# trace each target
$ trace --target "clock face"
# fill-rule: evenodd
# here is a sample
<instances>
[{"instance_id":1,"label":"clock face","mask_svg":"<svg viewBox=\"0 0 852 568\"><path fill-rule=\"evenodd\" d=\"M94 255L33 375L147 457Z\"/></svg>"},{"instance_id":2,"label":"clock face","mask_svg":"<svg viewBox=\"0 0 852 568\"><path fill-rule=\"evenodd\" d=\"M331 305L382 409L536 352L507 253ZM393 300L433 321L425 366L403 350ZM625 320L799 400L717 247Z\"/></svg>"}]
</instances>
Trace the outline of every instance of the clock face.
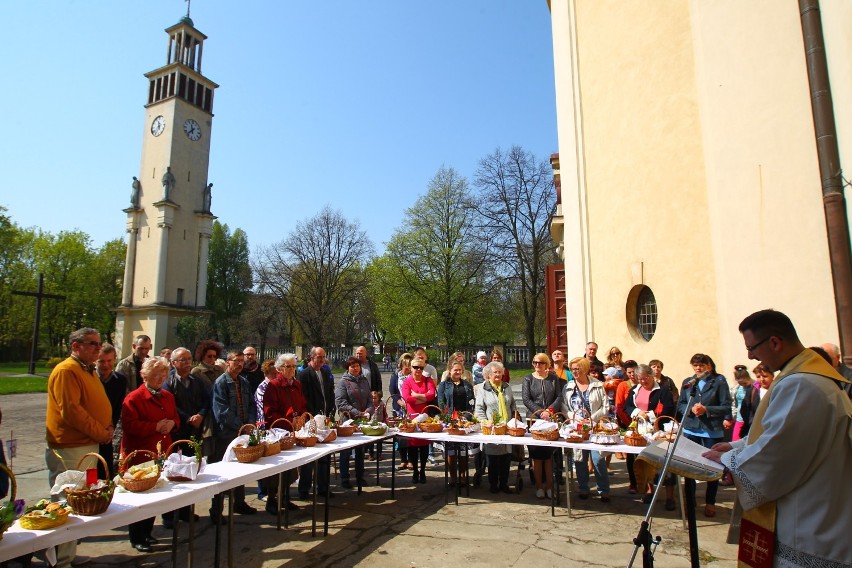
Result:
<instances>
[{"instance_id":1,"label":"clock face","mask_svg":"<svg viewBox=\"0 0 852 568\"><path fill-rule=\"evenodd\" d=\"M185 121L183 127L184 131L189 139L193 141L199 140L201 136L201 130L199 125L194 119L189 119Z\"/></svg>"},{"instance_id":2,"label":"clock face","mask_svg":"<svg viewBox=\"0 0 852 568\"><path fill-rule=\"evenodd\" d=\"M156 137L162 134L165 128L166 123L164 118L161 114L153 120L151 127L151 133Z\"/></svg>"}]
</instances>

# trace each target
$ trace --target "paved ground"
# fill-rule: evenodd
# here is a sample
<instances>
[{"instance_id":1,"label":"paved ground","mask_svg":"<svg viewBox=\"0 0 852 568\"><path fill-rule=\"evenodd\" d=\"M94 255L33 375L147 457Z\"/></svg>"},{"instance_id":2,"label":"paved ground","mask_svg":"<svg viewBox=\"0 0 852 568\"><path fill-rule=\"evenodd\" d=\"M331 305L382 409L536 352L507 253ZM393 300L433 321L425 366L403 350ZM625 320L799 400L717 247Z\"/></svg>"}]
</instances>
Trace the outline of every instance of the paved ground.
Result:
<instances>
[{"instance_id":1,"label":"paved ground","mask_svg":"<svg viewBox=\"0 0 852 568\"><path fill-rule=\"evenodd\" d=\"M627 478L623 461L613 460L612 502L606 505L597 500L577 502L572 517L562 508L552 518L549 507L534 497L527 476L521 495L492 495L485 489L471 489L470 497L462 497L459 506L445 503L443 488L443 462L438 454L438 464L428 468L426 485L411 485L409 476L398 474L396 499L390 499L389 459L382 460L382 487L368 486L362 496L334 486L328 537L311 537L309 513L297 511L288 530L276 531L273 517L263 512L263 503L255 500L248 487L249 502L261 510L254 516L235 516L234 563L244 568L284 566L322 566L437 567L450 565L473 566L626 566L633 549L632 542L646 509L636 497L627 493ZM19 496L31 502L47 495L48 487L43 463L45 399L44 393L0 396L3 418L0 436L5 440L13 429L19 445L14 471L18 474ZM169 566L168 534L158 520L153 534L160 539L153 554L140 554L130 548L125 527L82 541L77 553L92 557L91 566ZM711 520L699 516L699 535L702 566L735 566L736 547L725 543L733 489L720 487L717 517ZM664 538L656 554L657 567L689 566L687 534L678 515L657 505L657 515L651 532ZM203 516L196 529L195 566L211 566L213 555L213 529L207 517L208 503L199 503L197 512ZM704 491L698 486L699 501ZM187 537L184 524L181 537ZM45 565L36 559L34 566Z\"/></svg>"}]
</instances>

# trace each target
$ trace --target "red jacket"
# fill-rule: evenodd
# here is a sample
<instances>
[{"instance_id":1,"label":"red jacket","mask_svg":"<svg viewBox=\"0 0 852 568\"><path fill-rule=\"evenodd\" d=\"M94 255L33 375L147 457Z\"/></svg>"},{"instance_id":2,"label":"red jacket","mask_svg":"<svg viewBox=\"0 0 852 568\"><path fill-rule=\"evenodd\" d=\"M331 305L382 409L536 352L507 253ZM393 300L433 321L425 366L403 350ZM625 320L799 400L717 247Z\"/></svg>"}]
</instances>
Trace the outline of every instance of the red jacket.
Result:
<instances>
[{"instance_id":1,"label":"red jacket","mask_svg":"<svg viewBox=\"0 0 852 568\"><path fill-rule=\"evenodd\" d=\"M121 421L123 434L121 441L121 453L125 456L135 450L148 450L156 453L157 442L161 442L161 449L164 453L172 442L171 433L163 434L157 432L156 426L159 421L165 418L175 421L175 432L180 424L173 394L162 389L157 397L149 392L144 384L132 391L125 399L122 406ZM127 466L148 461L150 457L137 455Z\"/></svg>"},{"instance_id":2,"label":"red jacket","mask_svg":"<svg viewBox=\"0 0 852 568\"><path fill-rule=\"evenodd\" d=\"M301 390L301 383L294 378L291 385L287 385L285 378L279 377L270 381L263 396L263 410L267 428L271 427L274 421L284 417L292 423L295 416L302 414L307 410L306 402ZM292 429L285 423L280 423L275 428Z\"/></svg>"}]
</instances>

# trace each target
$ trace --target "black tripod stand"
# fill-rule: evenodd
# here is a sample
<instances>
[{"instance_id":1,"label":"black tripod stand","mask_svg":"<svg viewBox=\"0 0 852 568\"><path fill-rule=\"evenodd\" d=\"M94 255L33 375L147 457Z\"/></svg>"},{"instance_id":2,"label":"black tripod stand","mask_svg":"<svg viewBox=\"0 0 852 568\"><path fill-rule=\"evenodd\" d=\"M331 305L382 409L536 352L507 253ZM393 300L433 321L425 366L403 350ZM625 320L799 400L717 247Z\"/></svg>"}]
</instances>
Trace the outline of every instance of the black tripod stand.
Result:
<instances>
[{"instance_id":1,"label":"black tripod stand","mask_svg":"<svg viewBox=\"0 0 852 568\"><path fill-rule=\"evenodd\" d=\"M654 552L657 546L662 540L660 536L653 537L650 531L653 508L667 474L676 449L683 433L683 428L678 428L674 441L667 449L664 462L659 474L660 482L656 486L644 518L641 522L638 534L634 540L634 548L627 567L632 568L639 548L642 547L642 556L643 568L652 568L654 564ZM695 504L696 481L687 477L685 481L685 505L688 529L691 567L696 568L700 567L698 551L697 526ZM697 380L694 380L690 388L690 392L686 407L689 413L696 395L697 387Z\"/></svg>"}]
</instances>

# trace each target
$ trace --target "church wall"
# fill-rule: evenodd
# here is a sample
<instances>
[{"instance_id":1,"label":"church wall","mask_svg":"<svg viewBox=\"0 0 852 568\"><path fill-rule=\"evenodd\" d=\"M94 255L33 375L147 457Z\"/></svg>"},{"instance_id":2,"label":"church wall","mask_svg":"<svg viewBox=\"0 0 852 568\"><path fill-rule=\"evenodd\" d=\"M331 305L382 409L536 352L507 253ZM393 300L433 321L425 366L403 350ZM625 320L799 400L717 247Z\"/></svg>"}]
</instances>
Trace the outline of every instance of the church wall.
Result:
<instances>
[{"instance_id":1,"label":"church wall","mask_svg":"<svg viewBox=\"0 0 852 568\"><path fill-rule=\"evenodd\" d=\"M660 357L676 377L688 368L689 356L698 351L717 352L719 343L714 262L711 246L699 112L697 102L688 6L681 2L628 3L614 2L581 2L576 4L584 136L594 337L603 352L617 344L626 356L643 362ZM650 343L631 331L627 323L627 301L630 290L641 283L653 289L660 312L656 333Z\"/></svg>"},{"instance_id":2,"label":"church wall","mask_svg":"<svg viewBox=\"0 0 852 568\"><path fill-rule=\"evenodd\" d=\"M807 345L838 337L802 42L796 4L783 9L770 0L747 3L670 1L638 2L566 0L551 2L562 196L565 231L563 244L568 281L569 353L580 353L586 340L597 340L602 354L617 344L627 356L644 362L658 356L672 377L691 375L688 358L697 351L709 353L728 377L734 364L749 363L736 327L744 315L767 306L789 312ZM642 283L653 289L660 312L656 335L647 343L627 326L626 303L631 286Z\"/></svg>"},{"instance_id":3,"label":"church wall","mask_svg":"<svg viewBox=\"0 0 852 568\"><path fill-rule=\"evenodd\" d=\"M691 3L699 81L699 93L707 166L707 181L719 295L722 348L732 358L746 358L736 327L744 316L757 309L772 307L788 313L807 345L837 340L836 316L804 50L798 8L794 3L783 9L774 1L750 2L746 11L735 1Z\"/></svg>"}]
</instances>

